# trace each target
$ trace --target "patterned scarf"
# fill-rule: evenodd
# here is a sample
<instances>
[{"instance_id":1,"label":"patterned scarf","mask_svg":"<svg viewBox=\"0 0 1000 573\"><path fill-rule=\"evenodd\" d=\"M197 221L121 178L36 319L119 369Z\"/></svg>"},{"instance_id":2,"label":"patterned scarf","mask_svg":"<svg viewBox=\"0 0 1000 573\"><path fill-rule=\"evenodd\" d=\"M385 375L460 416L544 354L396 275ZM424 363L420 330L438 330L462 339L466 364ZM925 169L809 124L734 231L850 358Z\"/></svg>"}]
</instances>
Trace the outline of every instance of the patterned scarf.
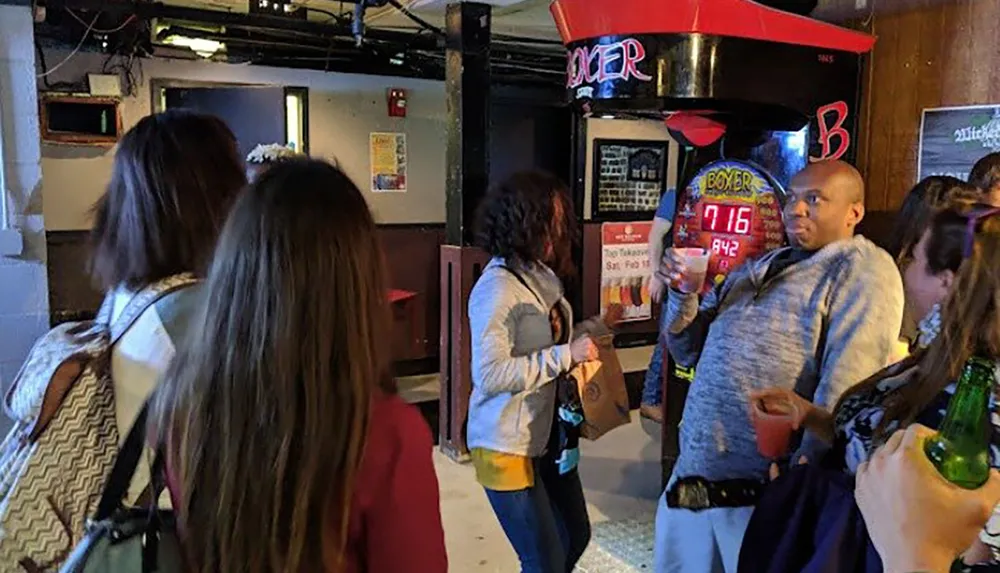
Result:
<instances>
[{"instance_id":1,"label":"patterned scarf","mask_svg":"<svg viewBox=\"0 0 1000 573\"><path fill-rule=\"evenodd\" d=\"M916 349L922 350L928 348L940 332L941 326L941 307L940 303L936 303L918 325L918 336L916 342Z\"/></svg>"}]
</instances>

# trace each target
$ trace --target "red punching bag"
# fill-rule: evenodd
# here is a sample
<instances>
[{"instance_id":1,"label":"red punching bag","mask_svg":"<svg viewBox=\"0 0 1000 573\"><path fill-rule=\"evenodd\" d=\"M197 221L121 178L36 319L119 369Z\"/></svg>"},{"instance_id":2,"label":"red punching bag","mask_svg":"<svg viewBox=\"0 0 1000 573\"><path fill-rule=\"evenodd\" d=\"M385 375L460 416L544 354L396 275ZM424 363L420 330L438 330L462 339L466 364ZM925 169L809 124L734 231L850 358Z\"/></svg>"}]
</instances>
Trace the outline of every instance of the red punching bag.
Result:
<instances>
[{"instance_id":1,"label":"red punching bag","mask_svg":"<svg viewBox=\"0 0 1000 573\"><path fill-rule=\"evenodd\" d=\"M671 114L665 118L665 124L673 139L684 146L703 147L711 145L720 139L726 133L726 125L711 118L711 112L689 111L680 111Z\"/></svg>"}]
</instances>

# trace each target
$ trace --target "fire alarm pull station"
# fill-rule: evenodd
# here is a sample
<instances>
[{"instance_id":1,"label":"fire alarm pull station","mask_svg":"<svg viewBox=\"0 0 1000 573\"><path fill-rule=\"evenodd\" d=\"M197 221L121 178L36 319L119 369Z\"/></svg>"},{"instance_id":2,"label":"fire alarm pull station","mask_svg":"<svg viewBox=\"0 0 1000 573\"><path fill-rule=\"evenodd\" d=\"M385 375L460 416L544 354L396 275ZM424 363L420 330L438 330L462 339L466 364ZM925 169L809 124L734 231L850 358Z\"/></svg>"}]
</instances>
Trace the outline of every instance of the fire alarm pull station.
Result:
<instances>
[{"instance_id":1,"label":"fire alarm pull station","mask_svg":"<svg viewBox=\"0 0 1000 573\"><path fill-rule=\"evenodd\" d=\"M388 109L388 113L389 117L406 117L406 113L407 95L405 90L397 88L390 88L387 93Z\"/></svg>"}]
</instances>

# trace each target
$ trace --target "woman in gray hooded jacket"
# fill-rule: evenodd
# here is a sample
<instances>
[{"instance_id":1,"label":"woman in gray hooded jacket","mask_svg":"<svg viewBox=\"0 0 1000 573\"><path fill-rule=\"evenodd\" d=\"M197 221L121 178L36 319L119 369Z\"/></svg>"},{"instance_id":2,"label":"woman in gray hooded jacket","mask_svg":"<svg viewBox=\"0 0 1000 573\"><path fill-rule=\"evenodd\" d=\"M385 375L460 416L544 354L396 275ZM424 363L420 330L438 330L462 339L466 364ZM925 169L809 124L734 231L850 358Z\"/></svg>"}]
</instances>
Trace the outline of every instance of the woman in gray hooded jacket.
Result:
<instances>
[{"instance_id":1,"label":"woman in gray hooded jacket","mask_svg":"<svg viewBox=\"0 0 1000 573\"><path fill-rule=\"evenodd\" d=\"M490 189L481 206L478 230L479 245L493 256L469 296L469 315L472 338L472 389L468 422L468 444L477 475L502 526L519 557L523 573L570 573L590 539L590 525L577 468L578 454L576 443L582 415L571 407L576 383L564 377L576 363L597 359L597 348L587 331L608 330L600 319L573 329L572 308L565 298L562 277L573 276L572 245L577 228L568 191L555 177L537 172L518 173Z\"/></svg>"}]
</instances>

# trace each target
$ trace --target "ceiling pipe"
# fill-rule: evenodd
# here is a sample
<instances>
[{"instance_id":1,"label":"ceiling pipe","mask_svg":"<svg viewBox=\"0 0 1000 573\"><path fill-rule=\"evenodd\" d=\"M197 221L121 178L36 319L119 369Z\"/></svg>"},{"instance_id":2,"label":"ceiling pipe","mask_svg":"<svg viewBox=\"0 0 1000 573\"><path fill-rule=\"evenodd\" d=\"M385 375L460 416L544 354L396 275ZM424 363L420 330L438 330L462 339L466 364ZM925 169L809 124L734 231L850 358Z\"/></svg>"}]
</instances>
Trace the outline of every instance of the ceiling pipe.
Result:
<instances>
[{"instance_id":1,"label":"ceiling pipe","mask_svg":"<svg viewBox=\"0 0 1000 573\"><path fill-rule=\"evenodd\" d=\"M160 19L173 31L185 29L184 22L211 24L227 28L222 34L192 29L184 30L186 35L216 39L252 50L269 45L276 48L274 55L258 54L252 57L257 63L288 61L322 61L324 66L309 68L333 71L328 61L342 57L349 52L330 46L332 42L342 42L344 47L351 46L361 65L353 67L335 66L340 71L356 73L378 73L416 77L437 77L437 72L431 75L397 66L379 66L387 51L405 51L430 61L409 63L423 69L428 64L437 69L444 57L441 39L435 35L371 28L365 31L367 50L358 51L354 44L350 22L335 24L282 18L268 15L233 13L166 5L162 3L130 2L111 4L101 0L47 0L49 10L69 9L99 11L126 16L133 15L143 20ZM565 52L561 45L548 46L544 40L518 43L518 38L498 35L493 57L498 70L534 70L539 77L534 79L504 74L497 74L512 81L535 81L540 85L562 85L562 77L555 78L551 75L565 72ZM276 42L258 43L264 38L239 37L238 30L273 36L285 36ZM328 56L318 60L314 57L296 58L295 52L317 53L320 45ZM309 36L301 39L291 39L288 34Z\"/></svg>"},{"instance_id":2,"label":"ceiling pipe","mask_svg":"<svg viewBox=\"0 0 1000 573\"><path fill-rule=\"evenodd\" d=\"M63 8L98 11L131 15L146 19L152 18L198 22L226 26L235 26L278 31L295 31L319 37L353 37L352 25L339 25L287 18L263 14L246 14L167 5L160 2L133 2L109 3L104 0L49 0L46 4L47 8L59 9ZM438 38L405 32L379 29L368 29L365 35L366 39L376 41L401 43L417 49L438 49L442 47Z\"/></svg>"}]
</instances>

